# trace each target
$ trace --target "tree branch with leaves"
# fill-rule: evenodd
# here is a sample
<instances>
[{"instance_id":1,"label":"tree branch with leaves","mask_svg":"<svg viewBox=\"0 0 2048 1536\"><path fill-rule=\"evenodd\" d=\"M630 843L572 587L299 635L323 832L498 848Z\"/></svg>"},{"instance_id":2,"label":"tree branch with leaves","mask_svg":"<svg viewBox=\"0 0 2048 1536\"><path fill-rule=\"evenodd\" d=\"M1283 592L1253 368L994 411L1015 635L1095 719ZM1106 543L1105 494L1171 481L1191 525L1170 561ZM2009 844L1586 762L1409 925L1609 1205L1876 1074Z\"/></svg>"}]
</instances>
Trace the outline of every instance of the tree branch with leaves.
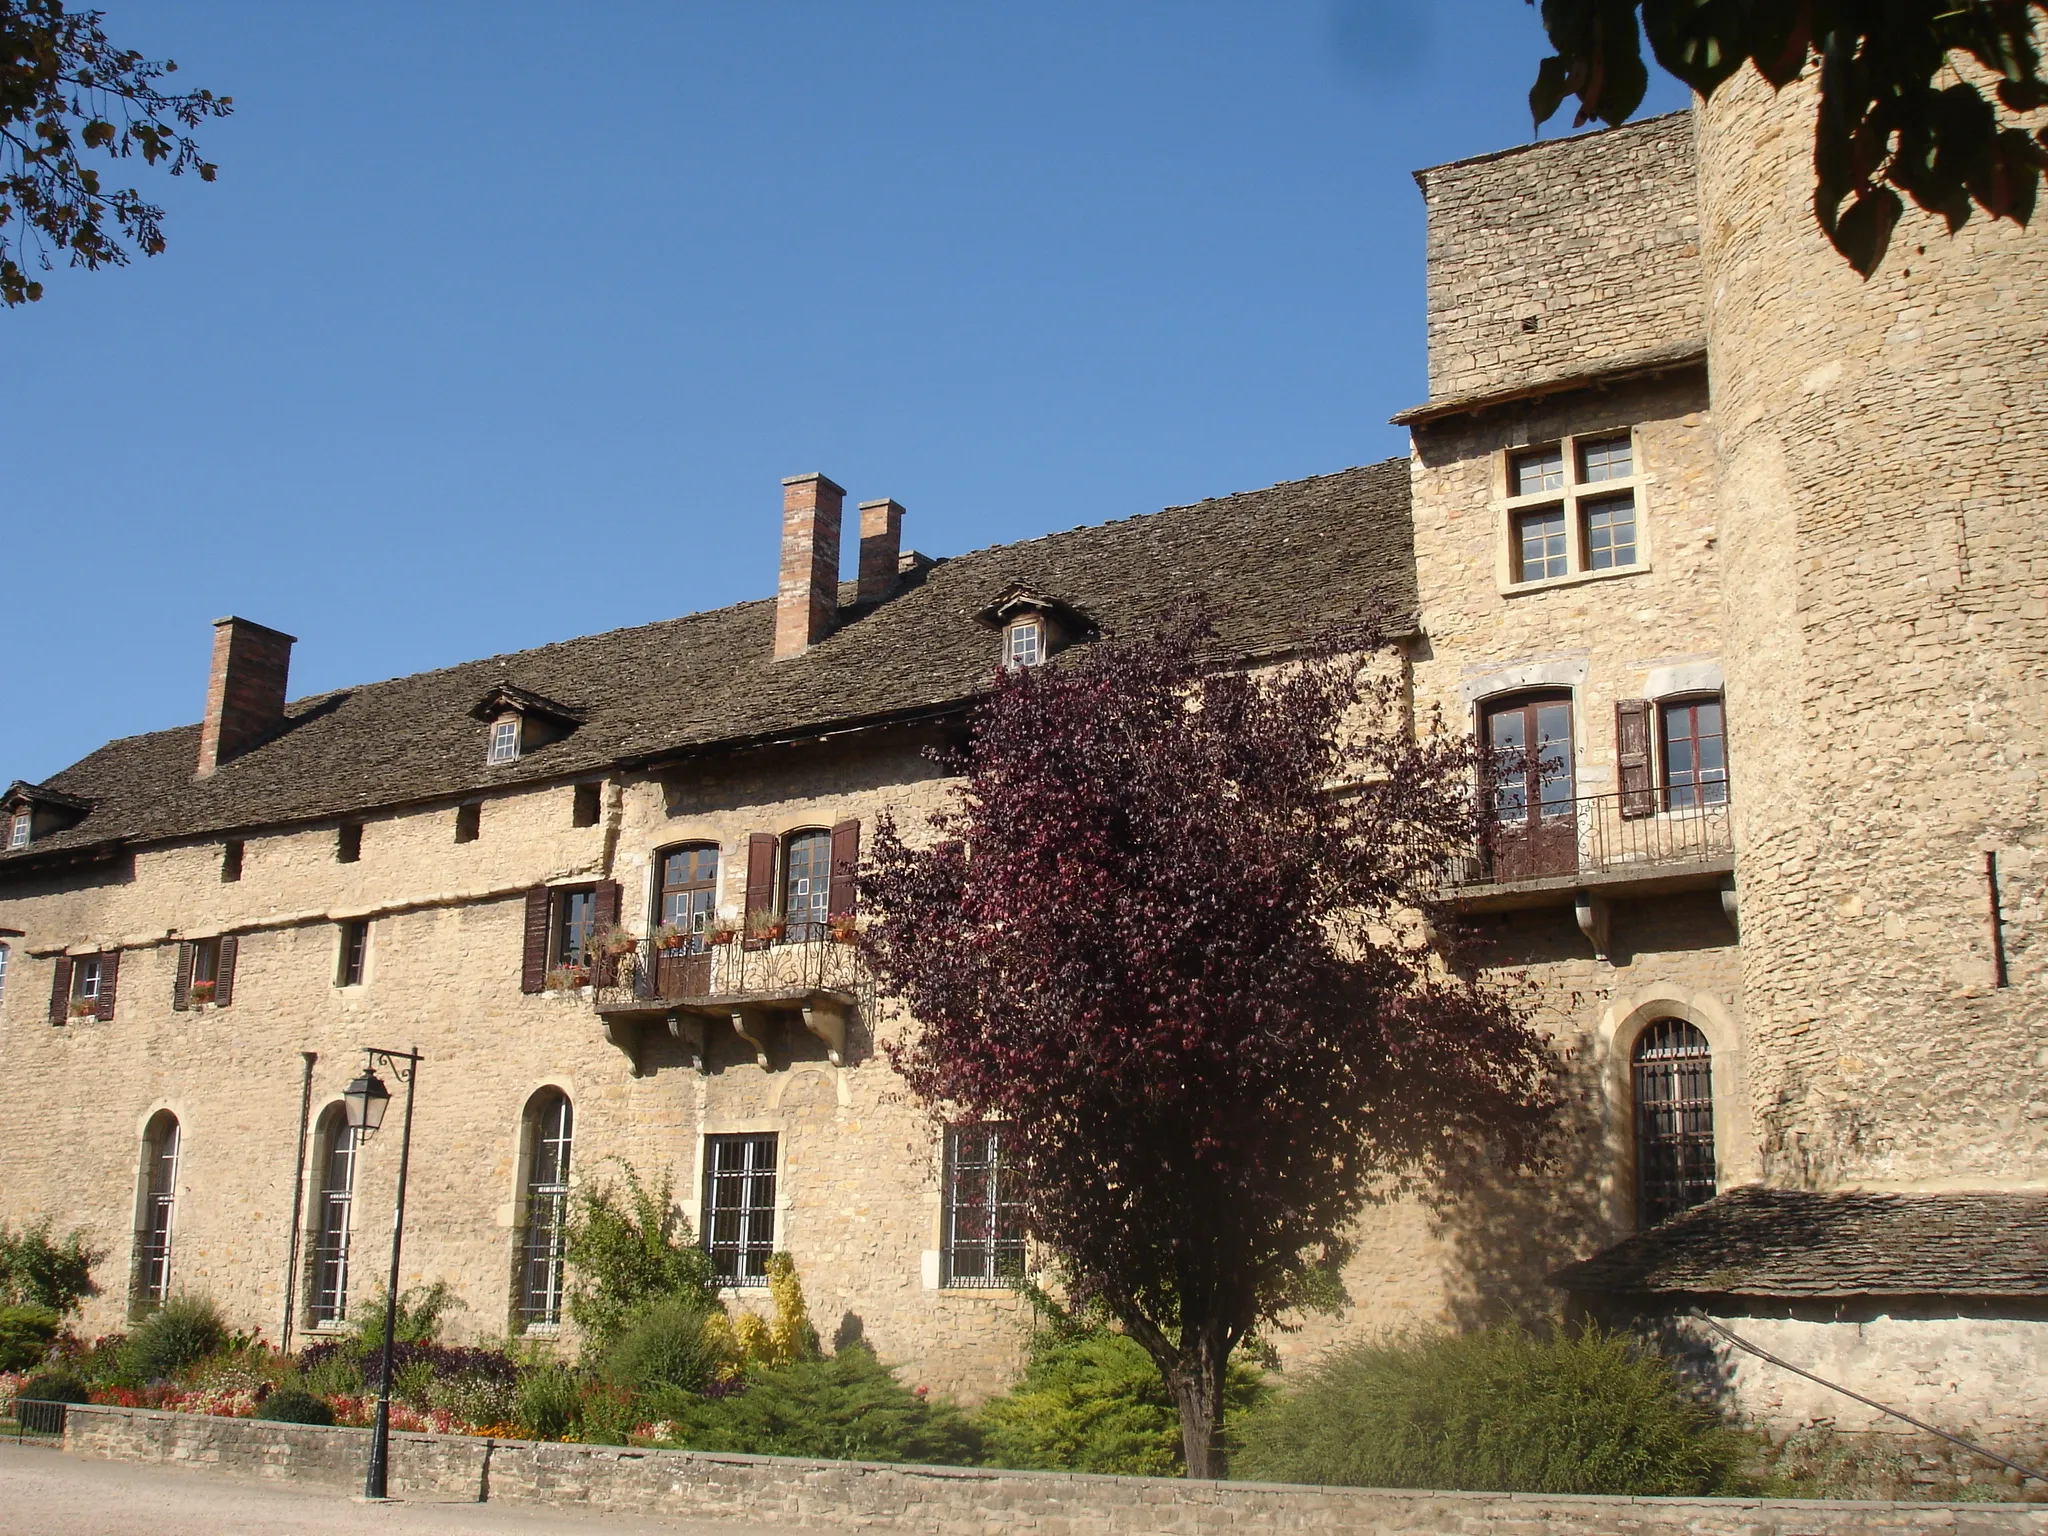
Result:
<instances>
[{"instance_id":1,"label":"tree branch with leaves","mask_svg":"<svg viewBox=\"0 0 2048 1536\"><path fill-rule=\"evenodd\" d=\"M1475 1157L1527 1163L1558 1102L1551 1056L1514 997L1438 964L1416 920L1447 857L1470 846L1475 753L1467 740L1409 734L1398 682L1360 669L1376 637L1258 675L1213 661L1208 630L1184 623L1145 641L1105 641L1050 666L1002 674L976 716L951 806L911 842L885 821L862 879L866 950L879 982L916 1020L888 1051L914 1094L954 1124L1001 1123L1005 1163L1023 1182L1032 1237L1057 1257L1074 1301L1099 1302L1154 1360L1178 1409L1189 1476L1220 1475L1218 1424L1230 1356L1254 1331L1323 1296L1350 1250L1349 1226L1369 1201L1424 1189Z\"/></svg>"},{"instance_id":2,"label":"tree branch with leaves","mask_svg":"<svg viewBox=\"0 0 2048 1536\"><path fill-rule=\"evenodd\" d=\"M1570 95L1580 101L1574 124L1623 122L1638 108L1647 88L1644 36L1661 67L1707 98L1748 63L1777 90L1819 67L1814 210L1822 231L1859 274L1868 277L1882 259L1907 197L1958 231L1975 210L2025 226L2032 220L2041 171L2048 166L2048 126L2031 131L2012 120L2048 106L2040 42L2048 7L2039 0L1541 0L1541 17L1556 54L1542 61L1529 103L1539 128ZM1974 61L1991 93L1954 65L1957 59Z\"/></svg>"},{"instance_id":3,"label":"tree branch with leaves","mask_svg":"<svg viewBox=\"0 0 2048 1536\"><path fill-rule=\"evenodd\" d=\"M41 299L44 287L29 271L51 269L56 252L68 253L68 264L92 269L129 264L133 251L151 257L164 251L163 210L132 187L108 187L88 157L102 155L117 162L135 157L176 177L190 171L209 183L217 173L188 132L207 119L230 116L233 99L204 90L174 94L159 84L178 67L173 60L153 61L109 43L97 11L68 11L61 0L0 0L0 301L12 307Z\"/></svg>"}]
</instances>

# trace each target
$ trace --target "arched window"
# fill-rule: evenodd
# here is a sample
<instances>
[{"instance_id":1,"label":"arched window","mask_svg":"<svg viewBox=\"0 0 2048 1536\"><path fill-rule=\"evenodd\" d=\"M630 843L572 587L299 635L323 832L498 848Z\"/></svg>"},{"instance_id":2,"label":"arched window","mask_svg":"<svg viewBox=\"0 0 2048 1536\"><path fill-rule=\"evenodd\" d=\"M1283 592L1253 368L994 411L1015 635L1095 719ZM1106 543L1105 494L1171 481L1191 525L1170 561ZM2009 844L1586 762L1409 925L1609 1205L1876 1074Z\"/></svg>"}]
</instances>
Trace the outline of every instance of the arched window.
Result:
<instances>
[{"instance_id":1,"label":"arched window","mask_svg":"<svg viewBox=\"0 0 2048 1536\"><path fill-rule=\"evenodd\" d=\"M134 1308L143 1312L165 1301L169 1294L174 1209L181 1130L176 1116L164 1109L151 1118L144 1135L135 1240L135 1273L131 1302Z\"/></svg>"},{"instance_id":2,"label":"arched window","mask_svg":"<svg viewBox=\"0 0 2048 1536\"><path fill-rule=\"evenodd\" d=\"M521 1326L559 1323L562 1313L565 1228L568 1214L569 1178L573 1136L573 1110L570 1100L558 1090L548 1089L536 1095L528 1105L526 1131L527 1148L523 1230L520 1245L517 1314Z\"/></svg>"},{"instance_id":3,"label":"arched window","mask_svg":"<svg viewBox=\"0 0 2048 1536\"><path fill-rule=\"evenodd\" d=\"M1675 1019L1654 1021L1637 1040L1632 1055L1638 1202L1641 1225L1652 1226L1714 1196L1716 1187L1710 1045L1695 1026Z\"/></svg>"},{"instance_id":4,"label":"arched window","mask_svg":"<svg viewBox=\"0 0 2048 1536\"><path fill-rule=\"evenodd\" d=\"M335 1326L346 1319L353 1187L358 1149L358 1133L348 1125L342 1106L334 1105L322 1117L316 1142L317 1173L315 1227L308 1312L310 1327Z\"/></svg>"},{"instance_id":5,"label":"arched window","mask_svg":"<svg viewBox=\"0 0 2048 1536\"><path fill-rule=\"evenodd\" d=\"M827 936L830 894L832 833L821 828L790 833L786 848L783 914L787 925L786 938L791 942L821 940Z\"/></svg>"}]
</instances>

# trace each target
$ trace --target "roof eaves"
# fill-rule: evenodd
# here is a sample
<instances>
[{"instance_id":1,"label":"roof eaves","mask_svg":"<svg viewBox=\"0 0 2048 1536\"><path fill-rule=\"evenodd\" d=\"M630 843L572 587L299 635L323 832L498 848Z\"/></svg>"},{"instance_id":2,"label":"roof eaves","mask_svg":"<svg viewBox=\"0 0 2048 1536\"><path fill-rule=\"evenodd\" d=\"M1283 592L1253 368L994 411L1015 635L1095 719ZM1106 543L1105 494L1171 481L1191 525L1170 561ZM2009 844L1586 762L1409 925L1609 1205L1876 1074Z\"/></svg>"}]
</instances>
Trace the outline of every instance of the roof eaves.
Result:
<instances>
[{"instance_id":1,"label":"roof eaves","mask_svg":"<svg viewBox=\"0 0 2048 1536\"><path fill-rule=\"evenodd\" d=\"M1390 420L1395 425L1414 427L1459 415L1472 414L1497 406L1577 390L1604 387L1657 374L1701 366L1708 360L1705 338L1690 338L1661 348L1622 357L1598 367L1544 377L1506 388L1474 392L1429 401L1395 414Z\"/></svg>"}]
</instances>

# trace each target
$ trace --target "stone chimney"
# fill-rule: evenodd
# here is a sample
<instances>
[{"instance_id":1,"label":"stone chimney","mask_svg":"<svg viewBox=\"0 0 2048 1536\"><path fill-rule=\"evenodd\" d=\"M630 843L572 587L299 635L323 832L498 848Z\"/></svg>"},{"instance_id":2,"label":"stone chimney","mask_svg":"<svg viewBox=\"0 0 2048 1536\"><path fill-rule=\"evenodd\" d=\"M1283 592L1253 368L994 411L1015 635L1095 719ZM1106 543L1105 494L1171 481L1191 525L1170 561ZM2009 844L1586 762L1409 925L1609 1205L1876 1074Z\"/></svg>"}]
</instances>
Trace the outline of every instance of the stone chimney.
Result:
<instances>
[{"instance_id":1,"label":"stone chimney","mask_svg":"<svg viewBox=\"0 0 2048 1536\"><path fill-rule=\"evenodd\" d=\"M860 521L859 565L856 600L861 603L878 602L890 595L897 583L901 535L901 524L905 509L893 500L884 499L859 503Z\"/></svg>"},{"instance_id":2,"label":"stone chimney","mask_svg":"<svg viewBox=\"0 0 2048 1536\"><path fill-rule=\"evenodd\" d=\"M779 660L799 655L828 634L834 626L838 605L839 557L844 490L822 474L806 474L784 480L783 531L775 626L774 656Z\"/></svg>"},{"instance_id":3,"label":"stone chimney","mask_svg":"<svg viewBox=\"0 0 2048 1536\"><path fill-rule=\"evenodd\" d=\"M205 716L202 723L197 775L205 778L226 762L273 736L283 726L290 653L296 638L237 616L214 620L215 640Z\"/></svg>"}]
</instances>

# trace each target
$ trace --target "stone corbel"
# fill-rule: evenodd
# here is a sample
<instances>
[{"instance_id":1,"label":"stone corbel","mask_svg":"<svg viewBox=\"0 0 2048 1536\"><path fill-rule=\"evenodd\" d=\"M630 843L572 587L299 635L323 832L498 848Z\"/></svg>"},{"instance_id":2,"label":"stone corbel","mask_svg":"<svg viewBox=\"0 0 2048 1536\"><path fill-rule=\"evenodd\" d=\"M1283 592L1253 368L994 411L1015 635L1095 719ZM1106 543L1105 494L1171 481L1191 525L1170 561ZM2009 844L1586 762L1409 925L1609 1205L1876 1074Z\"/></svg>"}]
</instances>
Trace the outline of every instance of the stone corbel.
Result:
<instances>
[{"instance_id":1,"label":"stone corbel","mask_svg":"<svg viewBox=\"0 0 2048 1536\"><path fill-rule=\"evenodd\" d=\"M701 1074L708 1070L707 1034L703 1020L694 1015L687 1015L677 1011L667 1014L665 1022L670 1036L683 1045L690 1055L693 1067Z\"/></svg>"},{"instance_id":2,"label":"stone corbel","mask_svg":"<svg viewBox=\"0 0 2048 1536\"><path fill-rule=\"evenodd\" d=\"M763 1070L769 1070L771 1066L767 1040L767 1016L757 1010L733 1009L731 1017L735 1033L754 1050L757 1063Z\"/></svg>"},{"instance_id":3,"label":"stone corbel","mask_svg":"<svg viewBox=\"0 0 2048 1536\"><path fill-rule=\"evenodd\" d=\"M636 1078L645 1075L641 1059L642 1036L640 1027L637 1023L608 1016L602 1021L607 1042L624 1053L627 1058L631 1075Z\"/></svg>"},{"instance_id":4,"label":"stone corbel","mask_svg":"<svg viewBox=\"0 0 2048 1536\"><path fill-rule=\"evenodd\" d=\"M1576 892L1574 912L1578 926L1593 947L1595 958L1605 962L1609 956L1611 927L1609 904L1605 899L1589 891Z\"/></svg>"},{"instance_id":5,"label":"stone corbel","mask_svg":"<svg viewBox=\"0 0 2048 1536\"><path fill-rule=\"evenodd\" d=\"M846 1016L842 1006L831 1003L805 1004L802 1010L805 1027L826 1045L830 1062L835 1067L843 1067L846 1030Z\"/></svg>"},{"instance_id":6,"label":"stone corbel","mask_svg":"<svg viewBox=\"0 0 2048 1536\"><path fill-rule=\"evenodd\" d=\"M1720 904L1725 917L1738 940L1741 938L1738 895L1734 880L1731 876L1719 892Z\"/></svg>"}]
</instances>

